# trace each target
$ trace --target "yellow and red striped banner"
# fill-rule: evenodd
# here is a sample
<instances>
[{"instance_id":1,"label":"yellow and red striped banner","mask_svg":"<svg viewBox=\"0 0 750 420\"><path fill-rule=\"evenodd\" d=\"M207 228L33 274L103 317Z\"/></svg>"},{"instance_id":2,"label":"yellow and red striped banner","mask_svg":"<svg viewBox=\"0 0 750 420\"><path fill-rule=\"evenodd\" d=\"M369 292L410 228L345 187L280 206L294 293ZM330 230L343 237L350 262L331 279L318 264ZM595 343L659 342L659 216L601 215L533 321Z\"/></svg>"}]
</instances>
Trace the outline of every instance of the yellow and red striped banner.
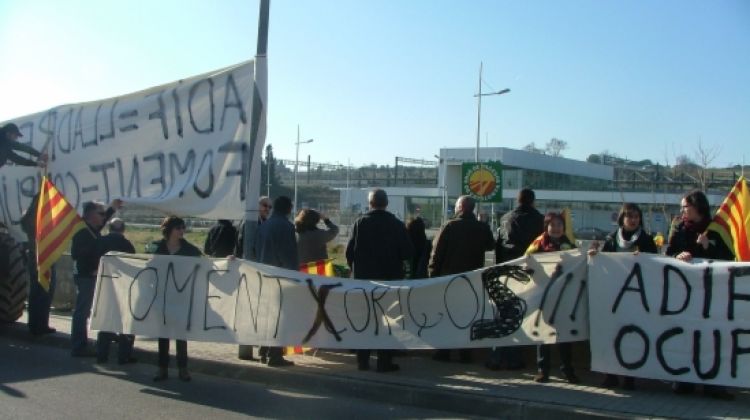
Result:
<instances>
[{"instance_id":1,"label":"yellow and red striped banner","mask_svg":"<svg viewBox=\"0 0 750 420\"><path fill-rule=\"evenodd\" d=\"M300 271L310 274L325 276L329 277L333 277L335 276L333 264L332 259L325 259L327 260L322 260L306 263L300 265Z\"/></svg>"},{"instance_id":2,"label":"yellow and red striped banner","mask_svg":"<svg viewBox=\"0 0 750 420\"><path fill-rule=\"evenodd\" d=\"M741 261L745 262L750 261L750 196L746 180L742 175L722 203L708 228L708 229L718 233L726 244L733 252L737 261Z\"/></svg>"},{"instance_id":3,"label":"yellow and red striped banner","mask_svg":"<svg viewBox=\"0 0 750 420\"><path fill-rule=\"evenodd\" d=\"M37 247L38 281L45 290L49 290L52 266L67 248L73 236L80 230L86 227L85 223L52 182L45 176L42 181L36 216L36 229L35 236Z\"/></svg>"}]
</instances>

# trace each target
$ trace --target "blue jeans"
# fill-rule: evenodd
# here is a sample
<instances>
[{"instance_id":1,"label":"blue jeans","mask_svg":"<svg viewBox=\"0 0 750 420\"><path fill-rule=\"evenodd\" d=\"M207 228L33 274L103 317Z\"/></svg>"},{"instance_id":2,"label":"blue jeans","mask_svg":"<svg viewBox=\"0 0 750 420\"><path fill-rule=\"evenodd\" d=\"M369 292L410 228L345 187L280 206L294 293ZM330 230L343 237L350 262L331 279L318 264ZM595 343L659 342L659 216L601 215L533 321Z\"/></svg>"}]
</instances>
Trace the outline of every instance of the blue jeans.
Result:
<instances>
[{"instance_id":1,"label":"blue jeans","mask_svg":"<svg viewBox=\"0 0 750 420\"><path fill-rule=\"evenodd\" d=\"M88 341L87 331L88 327L87 323L90 316L93 302L96 282L96 278L92 276L87 276L75 275L74 279L77 289L75 306L72 318L71 334L72 350L74 352L83 350L86 348Z\"/></svg>"},{"instance_id":2,"label":"blue jeans","mask_svg":"<svg viewBox=\"0 0 750 420\"><path fill-rule=\"evenodd\" d=\"M56 272L54 264L51 269L51 278L49 291L45 291L39 282L36 261L29 261L29 267L30 283L29 287L28 306L27 310L28 314L28 327L31 333L43 333L49 326L49 319L50 307L56 284Z\"/></svg>"}]
</instances>

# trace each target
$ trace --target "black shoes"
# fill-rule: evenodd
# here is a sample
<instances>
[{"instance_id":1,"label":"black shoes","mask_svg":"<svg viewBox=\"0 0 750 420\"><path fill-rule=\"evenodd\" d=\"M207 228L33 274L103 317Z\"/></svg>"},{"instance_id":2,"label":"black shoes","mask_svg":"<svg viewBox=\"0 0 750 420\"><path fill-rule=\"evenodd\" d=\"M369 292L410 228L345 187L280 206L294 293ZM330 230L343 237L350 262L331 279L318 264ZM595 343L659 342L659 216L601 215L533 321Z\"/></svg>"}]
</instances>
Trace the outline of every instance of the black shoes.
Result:
<instances>
[{"instance_id":1,"label":"black shoes","mask_svg":"<svg viewBox=\"0 0 750 420\"><path fill-rule=\"evenodd\" d=\"M37 329L32 329L31 328L30 333L35 336L39 336L49 334L55 333L57 330L54 328L48 326L43 328Z\"/></svg>"},{"instance_id":2,"label":"black shoes","mask_svg":"<svg viewBox=\"0 0 750 420\"><path fill-rule=\"evenodd\" d=\"M71 351L71 356L74 357L97 357L97 352L93 349L88 347L84 347L86 348L78 349Z\"/></svg>"},{"instance_id":3,"label":"black shoes","mask_svg":"<svg viewBox=\"0 0 750 420\"><path fill-rule=\"evenodd\" d=\"M568 383L573 384L579 384L580 380L577 376L573 370L567 370L562 372L564 377L567 381Z\"/></svg>"},{"instance_id":4,"label":"black shoes","mask_svg":"<svg viewBox=\"0 0 750 420\"><path fill-rule=\"evenodd\" d=\"M384 365L378 365L376 369L376 372L381 373L394 372L400 370L400 369L399 365L392 363Z\"/></svg>"},{"instance_id":5,"label":"black shoes","mask_svg":"<svg viewBox=\"0 0 750 420\"><path fill-rule=\"evenodd\" d=\"M168 369L165 367L159 367L157 374L153 377L153 381L158 382L166 380L168 377Z\"/></svg>"},{"instance_id":6,"label":"black shoes","mask_svg":"<svg viewBox=\"0 0 750 420\"><path fill-rule=\"evenodd\" d=\"M267 363L268 366L273 367L282 367L293 366L295 362L288 360L287 360L282 357L283 358L273 359L269 359Z\"/></svg>"},{"instance_id":7,"label":"black shoes","mask_svg":"<svg viewBox=\"0 0 750 420\"><path fill-rule=\"evenodd\" d=\"M602 384L602 387L607 388L614 388L618 386L619 385L619 381L616 375L611 374L607 374Z\"/></svg>"},{"instance_id":8,"label":"black shoes","mask_svg":"<svg viewBox=\"0 0 750 420\"><path fill-rule=\"evenodd\" d=\"M540 371L533 377L533 381L539 383L545 383L549 382L549 375Z\"/></svg>"}]
</instances>

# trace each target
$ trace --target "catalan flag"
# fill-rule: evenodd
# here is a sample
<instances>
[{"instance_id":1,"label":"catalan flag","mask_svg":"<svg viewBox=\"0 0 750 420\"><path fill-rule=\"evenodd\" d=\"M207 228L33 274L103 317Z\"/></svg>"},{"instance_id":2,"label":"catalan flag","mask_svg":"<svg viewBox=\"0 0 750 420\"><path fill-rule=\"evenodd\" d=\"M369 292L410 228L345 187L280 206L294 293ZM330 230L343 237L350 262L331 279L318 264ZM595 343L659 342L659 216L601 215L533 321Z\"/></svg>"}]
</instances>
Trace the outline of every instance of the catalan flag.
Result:
<instances>
[{"instance_id":1,"label":"catalan flag","mask_svg":"<svg viewBox=\"0 0 750 420\"><path fill-rule=\"evenodd\" d=\"M300 271L310 274L331 277L335 276L333 264L331 259L326 259L307 263L300 265Z\"/></svg>"},{"instance_id":2,"label":"catalan flag","mask_svg":"<svg viewBox=\"0 0 750 420\"><path fill-rule=\"evenodd\" d=\"M300 271L310 274L331 277L335 277L335 274L332 259L327 259L301 264L300 267ZM308 347L298 346L289 346L283 349L286 355L298 354L302 354L312 349Z\"/></svg>"},{"instance_id":3,"label":"catalan flag","mask_svg":"<svg viewBox=\"0 0 750 420\"><path fill-rule=\"evenodd\" d=\"M36 231L35 236L37 248L38 281L45 290L49 290L52 266L67 248L73 236L80 230L86 228L85 223L52 182L45 176L42 181L36 216Z\"/></svg>"},{"instance_id":4,"label":"catalan flag","mask_svg":"<svg viewBox=\"0 0 750 420\"><path fill-rule=\"evenodd\" d=\"M708 228L710 230L717 232L725 243L733 252L737 261L741 261L745 262L750 261L750 196L746 180L742 175L738 180L721 205Z\"/></svg>"}]
</instances>

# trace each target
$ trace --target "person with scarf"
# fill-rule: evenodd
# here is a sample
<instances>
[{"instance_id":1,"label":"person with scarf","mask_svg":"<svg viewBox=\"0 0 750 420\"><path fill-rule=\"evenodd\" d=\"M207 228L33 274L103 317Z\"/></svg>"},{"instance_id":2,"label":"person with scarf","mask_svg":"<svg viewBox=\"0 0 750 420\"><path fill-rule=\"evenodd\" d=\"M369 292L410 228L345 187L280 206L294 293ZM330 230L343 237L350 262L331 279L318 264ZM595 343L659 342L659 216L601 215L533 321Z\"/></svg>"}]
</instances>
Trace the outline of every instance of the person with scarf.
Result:
<instances>
[{"instance_id":1,"label":"person with scarf","mask_svg":"<svg viewBox=\"0 0 750 420\"><path fill-rule=\"evenodd\" d=\"M575 244L573 244L565 234L565 221L562 213L550 212L544 216L544 232L537 238L533 241L526 251L526 255L542 252L552 252L568 250L576 248ZM558 349L562 365L561 370L564 376L569 383L574 384L581 382L576 374L572 365L572 344L568 342L554 344ZM551 344L541 344L537 346L537 362L538 372L533 378L535 382L544 383L549 382L550 356Z\"/></svg>"},{"instance_id":2,"label":"person with scarf","mask_svg":"<svg viewBox=\"0 0 750 420\"><path fill-rule=\"evenodd\" d=\"M637 253L641 252L658 254L654 238L644 230L642 212L640 208L634 203L624 203L617 218L618 228L607 237L602 247L601 252L632 252ZM607 388L612 388L619 385L619 380L617 376L613 374L607 374L602 385ZM635 387L634 378L629 376L623 376L623 388L627 390L633 390ZM599 245L599 241L593 241L589 250L588 255L592 256L596 255Z\"/></svg>"},{"instance_id":3,"label":"person with scarf","mask_svg":"<svg viewBox=\"0 0 750 420\"><path fill-rule=\"evenodd\" d=\"M718 234L712 231L706 231L711 221L710 208L707 198L702 191L695 190L685 195L681 201L681 220L670 235L669 243L666 254L688 263L694 258L735 261L734 253L728 248ZM735 397L723 386L713 385L703 385L703 391L705 395L714 398L726 400L731 400ZM693 383L675 382L673 386L673 391L678 394L691 394L695 388Z\"/></svg>"}]
</instances>

